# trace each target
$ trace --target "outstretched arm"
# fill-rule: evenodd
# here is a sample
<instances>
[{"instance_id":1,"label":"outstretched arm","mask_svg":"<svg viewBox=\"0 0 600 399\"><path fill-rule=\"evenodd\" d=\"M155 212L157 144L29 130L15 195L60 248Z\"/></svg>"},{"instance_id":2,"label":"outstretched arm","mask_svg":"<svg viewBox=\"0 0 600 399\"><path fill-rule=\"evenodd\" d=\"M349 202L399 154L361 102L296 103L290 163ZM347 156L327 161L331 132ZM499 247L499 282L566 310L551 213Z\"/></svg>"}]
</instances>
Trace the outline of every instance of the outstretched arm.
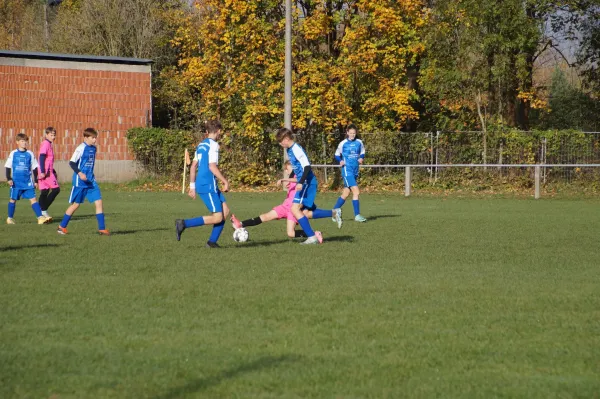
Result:
<instances>
[{"instance_id":1,"label":"outstretched arm","mask_svg":"<svg viewBox=\"0 0 600 399\"><path fill-rule=\"evenodd\" d=\"M196 198L195 183L198 162L195 158L190 167L190 184L188 192L188 195L192 198Z\"/></svg>"}]
</instances>

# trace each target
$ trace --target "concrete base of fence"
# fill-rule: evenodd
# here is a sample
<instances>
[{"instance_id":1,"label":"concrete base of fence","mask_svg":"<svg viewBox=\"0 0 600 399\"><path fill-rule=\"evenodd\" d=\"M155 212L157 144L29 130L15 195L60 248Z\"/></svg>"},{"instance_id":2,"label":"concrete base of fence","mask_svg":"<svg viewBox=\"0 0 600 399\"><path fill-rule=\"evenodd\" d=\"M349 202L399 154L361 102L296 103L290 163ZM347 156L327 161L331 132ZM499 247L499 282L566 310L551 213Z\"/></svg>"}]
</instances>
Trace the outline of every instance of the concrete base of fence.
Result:
<instances>
[{"instance_id":1,"label":"concrete base of fence","mask_svg":"<svg viewBox=\"0 0 600 399\"><path fill-rule=\"evenodd\" d=\"M95 166L95 176L98 182L121 183L127 182L135 179L140 176L142 171L136 161L109 161L97 160ZM70 167L68 161L58 161L54 164L59 178L59 182L63 183L72 182L73 171ZM6 181L5 173L0 173L0 181ZM0 160L0 166L4 166L6 160Z\"/></svg>"}]
</instances>

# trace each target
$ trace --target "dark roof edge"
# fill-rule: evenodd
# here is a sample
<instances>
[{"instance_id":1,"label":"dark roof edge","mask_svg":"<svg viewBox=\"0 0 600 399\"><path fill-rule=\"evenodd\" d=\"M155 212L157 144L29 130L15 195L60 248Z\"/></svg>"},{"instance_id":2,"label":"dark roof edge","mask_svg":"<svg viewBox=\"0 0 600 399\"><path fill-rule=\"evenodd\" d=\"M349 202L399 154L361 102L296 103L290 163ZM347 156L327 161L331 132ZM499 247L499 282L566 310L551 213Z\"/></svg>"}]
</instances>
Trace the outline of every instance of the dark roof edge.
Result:
<instances>
[{"instance_id":1,"label":"dark roof edge","mask_svg":"<svg viewBox=\"0 0 600 399\"><path fill-rule=\"evenodd\" d=\"M149 59L118 57L83 55L61 54L54 53L32 52L18 51L0 50L0 58L22 58L48 60L72 61L81 62L105 63L118 64L143 65L149 65L153 63L153 60Z\"/></svg>"}]
</instances>

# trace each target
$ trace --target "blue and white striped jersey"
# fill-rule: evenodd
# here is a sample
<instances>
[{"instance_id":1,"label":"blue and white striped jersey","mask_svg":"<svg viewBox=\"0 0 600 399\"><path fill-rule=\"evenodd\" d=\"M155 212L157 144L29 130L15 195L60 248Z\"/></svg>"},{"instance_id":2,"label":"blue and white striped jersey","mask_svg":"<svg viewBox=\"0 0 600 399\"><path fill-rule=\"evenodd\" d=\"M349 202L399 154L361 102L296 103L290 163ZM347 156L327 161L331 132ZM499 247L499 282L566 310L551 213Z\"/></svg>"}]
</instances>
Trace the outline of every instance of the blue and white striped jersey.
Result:
<instances>
[{"instance_id":1,"label":"blue and white striped jersey","mask_svg":"<svg viewBox=\"0 0 600 399\"><path fill-rule=\"evenodd\" d=\"M219 144L211 138L206 138L197 146L195 155L193 160L198 162L198 168L196 178L196 193L218 193L219 191L216 178L209 167L210 162L218 165L219 153Z\"/></svg>"},{"instance_id":2,"label":"blue and white striped jersey","mask_svg":"<svg viewBox=\"0 0 600 399\"><path fill-rule=\"evenodd\" d=\"M365 156L365 148L363 142L359 139L350 140L344 139L338 146L335 153L335 158L338 162L344 160L345 164L342 168L342 175L357 175L359 167L359 159L364 158Z\"/></svg>"},{"instance_id":3,"label":"blue and white striped jersey","mask_svg":"<svg viewBox=\"0 0 600 399\"><path fill-rule=\"evenodd\" d=\"M22 151L17 149L11 152L4 166L13 170L11 171L13 183L13 187L17 189L25 189L34 188L34 181L32 173L34 169L38 168L38 163L34 154L28 150Z\"/></svg>"},{"instance_id":4,"label":"blue and white striped jersey","mask_svg":"<svg viewBox=\"0 0 600 399\"><path fill-rule=\"evenodd\" d=\"M73 174L72 184L75 187L89 188L94 186L95 182L94 170L97 147L96 146L92 146L82 143L76 149L70 160L72 162L77 163L79 170L86 175L87 181L84 181L80 179L77 173Z\"/></svg>"},{"instance_id":5,"label":"blue and white striped jersey","mask_svg":"<svg viewBox=\"0 0 600 399\"><path fill-rule=\"evenodd\" d=\"M306 153L304 149L298 144L294 143L291 147L287 149L287 154L290 162L298 181L302 178L305 166L310 165L310 162ZM318 183L315 176L311 170L306 178L304 183L305 185L316 184Z\"/></svg>"}]
</instances>

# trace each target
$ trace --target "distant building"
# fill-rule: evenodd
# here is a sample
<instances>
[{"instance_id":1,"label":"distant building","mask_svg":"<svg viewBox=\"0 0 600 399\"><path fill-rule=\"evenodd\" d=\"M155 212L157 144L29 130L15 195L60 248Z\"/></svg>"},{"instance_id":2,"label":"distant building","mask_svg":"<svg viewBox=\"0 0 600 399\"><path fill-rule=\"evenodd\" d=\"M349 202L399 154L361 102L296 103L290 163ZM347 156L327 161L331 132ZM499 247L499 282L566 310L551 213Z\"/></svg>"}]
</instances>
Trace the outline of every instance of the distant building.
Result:
<instances>
[{"instance_id":1,"label":"distant building","mask_svg":"<svg viewBox=\"0 0 600 399\"><path fill-rule=\"evenodd\" d=\"M129 128L151 126L151 60L128 58L88 56L12 51L0 51L0 159L5 159L15 147L15 135L20 132L30 135L30 148L36 153L42 140L43 131L48 125L57 128L58 137L54 147L57 160L67 161L78 144L82 142L82 131L88 127L95 127L99 132L98 143L100 163L105 163L99 169L100 175L105 171L105 180L122 181L133 176L135 165L127 146L126 133ZM71 177L67 170L58 177Z\"/></svg>"}]
</instances>

